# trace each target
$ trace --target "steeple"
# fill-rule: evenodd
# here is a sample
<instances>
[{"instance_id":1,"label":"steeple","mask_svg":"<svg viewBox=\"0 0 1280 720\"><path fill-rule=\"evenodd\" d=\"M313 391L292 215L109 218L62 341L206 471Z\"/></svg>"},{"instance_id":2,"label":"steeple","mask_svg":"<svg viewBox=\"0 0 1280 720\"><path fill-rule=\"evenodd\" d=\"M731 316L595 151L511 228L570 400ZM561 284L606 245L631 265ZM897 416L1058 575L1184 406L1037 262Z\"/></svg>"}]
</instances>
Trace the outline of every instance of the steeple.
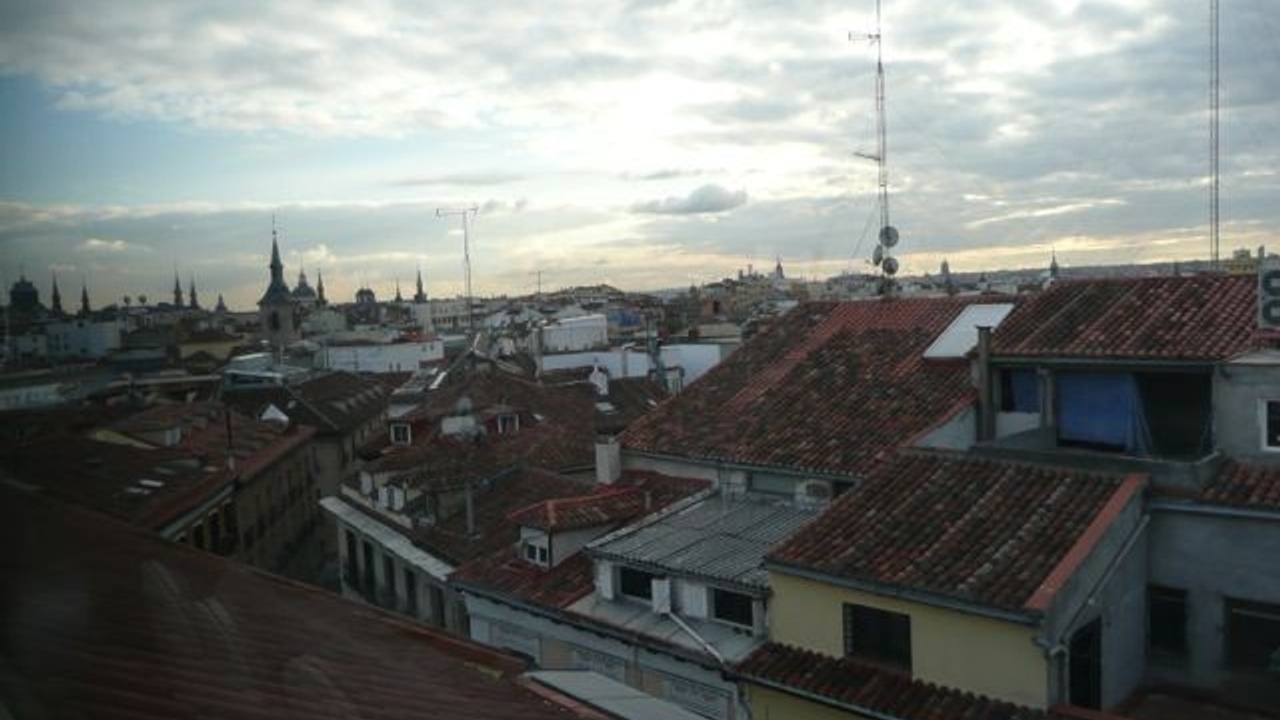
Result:
<instances>
[{"instance_id":1,"label":"steeple","mask_svg":"<svg viewBox=\"0 0 1280 720\"><path fill-rule=\"evenodd\" d=\"M199 310L200 306L198 300L196 287L194 281L194 275L192 275L190 282L188 299L190 309Z\"/></svg>"},{"instance_id":2,"label":"steeple","mask_svg":"<svg viewBox=\"0 0 1280 720\"><path fill-rule=\"evenodd\" d=\"M181 308L184 306L183 293L181 288L180 281L177 271L175 269L173 295L173 304L175 308Z\"/></svg>"},{"instance_id":3,"label":"steeple","mask_svg":"<svg viewBox=\"0 0 1280 720\"><path fill-rule=\"evenodd\" d=\"M1049 268L1049 277L1052 279L1057 279L1060 271L1056 258L1056 249L1052 251L1051 262Z\"/></svg>"},{"instance_id":4,"label":"steeple","mask_svg":"<svg viewBox=\"0 0 1280 720\"><path fill-rule=\"evenodd\" d=\"M217 303L214 310L218 313L223 313L228 312L221 292L218 296Z\"/></svg>"},{"instance_id":5,"label":"steeple","mask_svg":"<svg viewBox=\"0 0 1280 720\"><path fill-rule=\"evenodd\" d=\"M273 220L271 261L269 265L270 273L270 280L268 288L259 302L259 306L270 304L288 304L292 298L290 290L285 281L278 245L278 236Z\"/></svg>"},{"instance_id":6,"label":"steeple","mask_svg":"<svg viewBox=\"0 0 1280 720\"><path fill-rule=\"evenodd\" d=\"M57 282L56 273L52 273L51 309L53 314L57 316L63 315L63 310L61 297Z\"/></svg>"},{"instance_id":7,"label":"steeple","mask_svg":"<svg viewBox=\"0 0 1280 720\"><path fill-rule=\"evenodd\" d=\"M87 318L91 312L88 293L87 290L87 282L82 284L80 315Z\"/></svg>"},{"instance_id":8,"label":"steeple","mask_svg":"<svg viewBox=\"0 0 1280 720\"><path fill-rule=\"evenodd\" d=\"M325 298L325 290L321 271L317 268L317 301L319 305L325 305L327 302Z\"/></svg>"},{"instance_id":9,"label":"steeple","mask_svg":"<svg viewBox=\"0 0 1280 720\"><path fill-rule=\"evenodd\" d=\"M427 303L427 298L424 289L420 266L417 271L416 292L413 299L416 304Z\"/></svg>"},{"instance_id":10,"label":"steeple","mask_svg":"<svg viewBox=\"0 0 1280 720\"><path fill-rule=\"evenodd\" d=\"M395 286L396 290L394 300L395 303L399 304L403 302L400 286L397 279Z\"/></svg>"}]
</instances>

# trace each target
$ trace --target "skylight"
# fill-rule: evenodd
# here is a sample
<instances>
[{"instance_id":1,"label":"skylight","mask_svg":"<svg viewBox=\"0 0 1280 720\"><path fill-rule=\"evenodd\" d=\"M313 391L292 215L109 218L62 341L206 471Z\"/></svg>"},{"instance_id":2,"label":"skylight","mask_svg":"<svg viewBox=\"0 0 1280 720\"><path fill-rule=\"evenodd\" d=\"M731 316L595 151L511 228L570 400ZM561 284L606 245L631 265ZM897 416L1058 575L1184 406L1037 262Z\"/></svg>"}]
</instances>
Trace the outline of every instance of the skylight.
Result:
<instances>
[{"instance_id":1,"label":"skylight","mask_svg":"<svg viewBox=\"0 0 1280 720\"><path fill-rule=\"evenodd\" d=\"M979 326L997 327L1015 306L1011 302L997 304L976 304L967 306L960 314L935 340L923 354L923 358L930 359L962 358L976 346Z\"/></svg>"}]
</instances>

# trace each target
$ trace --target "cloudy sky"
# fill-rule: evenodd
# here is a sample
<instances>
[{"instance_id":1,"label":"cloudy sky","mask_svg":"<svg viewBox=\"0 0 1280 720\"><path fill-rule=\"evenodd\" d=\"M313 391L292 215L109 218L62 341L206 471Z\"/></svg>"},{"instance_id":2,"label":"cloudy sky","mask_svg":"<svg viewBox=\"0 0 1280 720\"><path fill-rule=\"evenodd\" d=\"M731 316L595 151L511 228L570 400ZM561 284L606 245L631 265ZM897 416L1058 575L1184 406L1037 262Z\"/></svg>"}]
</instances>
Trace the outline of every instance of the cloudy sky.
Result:
<instances>
[{"instance_id":1,"label":"cloudy sky","mask_svg":"<svg viewBox=\"0 0 1280 720\"><path fill-rule=\"evenodd\" d=\"M874 0L486 2L347 0L343 3L7 0L0 5L0 280L7 285L24 272L48 295L49 275L56 271L65 297L87 282L96 306L138 293L167 298L175 272L209 301L222 292L233 307L251 307L264 287L274 212L288 277L321 271L332 299L347 300L363 284L388 297L420 267L432 296L455 295L462 289L462 239L457 218L437 218L436 208L480 206L471 234L475 287L480 293L523 292L599 281L634 290L684 286L783 261L790 275L818 277L867 270L875 233L876 167L855 153L874 151L874 47L860 37L874 28ZM884 0L891 206L905 272L934 271L945 256L956 269L1043 266L1053 249L1066 265L1208 256L1208 0L1009 0L942 3L931 0ZM1280 19L1271 0L1232 0L1222 9L1222 233L1224 249L1280 243Z\"/></svg>"}]
</instances>

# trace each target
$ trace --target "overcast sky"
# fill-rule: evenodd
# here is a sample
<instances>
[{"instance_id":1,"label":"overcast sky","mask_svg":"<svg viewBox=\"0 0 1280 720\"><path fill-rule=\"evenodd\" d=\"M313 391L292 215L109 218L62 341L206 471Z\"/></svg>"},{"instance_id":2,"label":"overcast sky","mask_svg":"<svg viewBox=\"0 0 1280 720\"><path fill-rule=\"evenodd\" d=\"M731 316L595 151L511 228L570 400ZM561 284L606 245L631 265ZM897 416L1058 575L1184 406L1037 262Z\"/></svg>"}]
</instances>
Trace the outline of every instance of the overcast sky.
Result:
<instances>
[{"instance_id":1,"label":"overcast sky","mask_svg":"<svg viewBox=\"0 0 1280 720\"><path fill-rule=\"evenodd\" d=\"M874 0L493 2L482 3L347 0L341 3L8 0L0 5L0 279L8 286L23 272L47 294L55 271L65 298L87 283L96 307L128 294L167 299L176 270L185 289L192 277L207 304L222 292L233 307L250 308L264 288L274 212L288 279L322 272L331 299L347 301L362 284L389 298L398 279L408 295L419 266L433 297L459 294L464 282L459 220L437 218L437 207L480 206L471 237L476 292L532 293L540 272L544 288L602 282L633 290L687 286L782 261L791 277L866 271L875 236L876 166L854 153L874 151L874 47L860 37L874 28ZM942 3L931 0L884 0L891 210L905 272L935 271L943 257L956 269L1045 266L1054 249L1065 266L1208 256L1208 0L1010 0ZM1280 17L1272 0L1235 0L1221 4L1223 250L1280 243Z\"/></svg>"}]
</instances>

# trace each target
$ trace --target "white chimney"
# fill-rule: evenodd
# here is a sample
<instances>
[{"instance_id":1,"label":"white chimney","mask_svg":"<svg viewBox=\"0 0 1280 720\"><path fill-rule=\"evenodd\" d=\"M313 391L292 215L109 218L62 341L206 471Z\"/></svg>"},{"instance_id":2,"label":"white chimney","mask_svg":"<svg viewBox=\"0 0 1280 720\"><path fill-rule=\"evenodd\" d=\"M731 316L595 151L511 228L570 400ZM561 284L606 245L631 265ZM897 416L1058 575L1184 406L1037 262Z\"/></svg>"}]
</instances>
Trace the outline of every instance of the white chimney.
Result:
<instances>
[{"instance_id":1,"label":"white chimney","mask_svg":"<svg viewBox=\"0 0 1280 720\"><path fill-rule=\"evenodd\" d=\"M602 484L612 484L621 477L621 461L620 448L615 439L609 438L596 443L596 467L597 483Z\"/></svg>"}]
</instances>

